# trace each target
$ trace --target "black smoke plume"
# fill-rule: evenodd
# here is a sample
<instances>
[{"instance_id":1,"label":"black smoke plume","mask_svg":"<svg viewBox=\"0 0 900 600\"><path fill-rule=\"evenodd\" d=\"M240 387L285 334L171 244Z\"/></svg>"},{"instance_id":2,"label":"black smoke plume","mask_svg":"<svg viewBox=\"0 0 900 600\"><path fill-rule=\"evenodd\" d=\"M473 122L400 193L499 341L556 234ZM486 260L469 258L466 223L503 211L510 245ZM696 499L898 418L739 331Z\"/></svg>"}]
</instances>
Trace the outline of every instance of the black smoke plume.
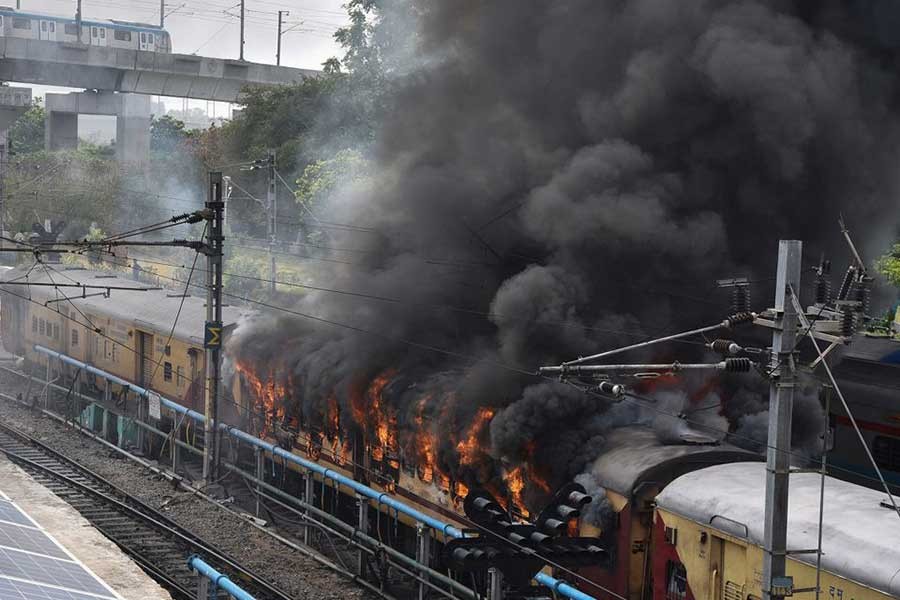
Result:
<instances>
[{"instance_id":1,"label":"black smoke plume","mask_svg":"<svg viewBox=\"0 0 900 600\"><path fill-rule=\"evenodd\" d=\"M307 294L294 309L338 325L296 316L265 317L240 329L230 350L240 360L275 369L290 383L290 394L307 419L316 419L330 393L338 396L343 414L350 414L352 388L388 369L415 374L416 382L387 395L402 432L432 427L440 442L438 461L469 484L476 475L460 466L453 449L481 406L497 411L489 430L480 435L491 463L476 476L487 479L525 460L554 481L573 476L602 449L605 430L641 421L669 436L656 414L626 403L613 406L566 386L530 376L537 366L722 319L728 312L728 297L715 294L715 278L742 275L758 281L752 290L759 309L769 304L778 238L804 239L808 259L833 245L833 255L844 256L834 223L841 210L855 223L894 232L898 213L898 119L893 48L871 29L880 21L852 2L609 0L517 0L434 2L396 0L382 3L386 22L406 41L390 59L388 106L372 154L374 176L363 184L347 185L331 199L322 219L372 228L381 234L333 230L327 245L361 251L334 255L356 264L322 263L314 277L316 285L389 299L378 300L321 292ZM689 382L679 391L667 387L661 406L760 442L765 383L748 376L701 391L709 382ZM643 358L702 358L697 346L673 345ZM821 411L804 401L811 414L797 417L812 431L821 425ZM714 402L723 408L694 413Z\"/></svg>"}]
</instances>

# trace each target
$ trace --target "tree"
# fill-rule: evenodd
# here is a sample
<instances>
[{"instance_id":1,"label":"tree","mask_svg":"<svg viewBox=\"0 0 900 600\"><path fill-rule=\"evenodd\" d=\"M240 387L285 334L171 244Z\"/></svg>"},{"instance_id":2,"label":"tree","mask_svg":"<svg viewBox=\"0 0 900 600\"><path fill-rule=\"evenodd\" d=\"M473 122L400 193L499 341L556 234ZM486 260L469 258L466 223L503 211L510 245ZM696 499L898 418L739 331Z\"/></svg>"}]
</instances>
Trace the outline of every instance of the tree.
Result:
<instances>
[{"instance_id":1,"label":"tree","mask_svg":"<svg viewBox=\"0 0 900 600\"><path fill-rule=\"evenodd\" d=\"M9 130L9 141L12 152L19 154L27 154L42 151L45 145L45 125L46 113L44 107L36 100L31 108L12 124Z\"/></svg>"},{"instance_id":2,"label":"tree","mask_svg":"<svg viewBox=\"0 0 900 600\"><path fill-rule=\"evenodd\" d=\"M157 119L155 117L151 122L151 151L156 152L169 154L182 147L184 143L191 135L189 131L185 130L185 123L169 115L165 115Z\"/></svg>"},{"instance_id":3,"label":"tree","mask_svg":"<svg viewBox=\"0 0 900 600\"><path fill-rule=\"evenodd\" d=\"M890 283L900 289L900 242L893 244L891 251L881 256L875 263L875 270L881 275Z\"/></svg>"}]
</instances>

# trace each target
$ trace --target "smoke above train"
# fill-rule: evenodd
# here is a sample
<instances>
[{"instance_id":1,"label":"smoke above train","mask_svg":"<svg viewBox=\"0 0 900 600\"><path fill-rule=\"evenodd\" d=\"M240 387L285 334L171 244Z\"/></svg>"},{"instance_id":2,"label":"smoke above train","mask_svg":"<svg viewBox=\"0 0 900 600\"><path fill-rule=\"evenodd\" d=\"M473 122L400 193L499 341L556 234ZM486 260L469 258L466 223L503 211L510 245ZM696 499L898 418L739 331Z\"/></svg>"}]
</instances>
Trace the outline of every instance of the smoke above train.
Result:
<instances>
[{"instance_id":1,"label":"smoke above train","mask_svg":"<svg viewBox=\"0 0 900 600\"><path fill-rule=\"evenodd\" d=\"M363 431L374 451L410 457L431 477L496 488L526 507L562 481L580 475L603 450L605 436L615 427L646 422L663 438L677 436L685 421L667 415L689 415L710 436L746 445L765 440L766 382L756 375L646 380L633 385L657 403L609 402L532 374L538 366L720 320L728 312L728 299L715 293L716 278L746 275L752 280L755 309L771 303L774 258L779 237L802 239L813 258L837 244L834 221L842 210L852 222L878 223L881 242L896 231L898 134L897 79L878 11L898 12L890 3L743 1L570 0L432 3L408 0L385 3L386 23L406 33L387 58L391 94L372 155L373 175L362 183L349 181L320 211L322 221L355 226L327 230L327 244L341 260L312 266L311 283L351 293L310 292L293 307L303 316L267 315L238 327L229 357L257 388L257 399L275 416L313 423L338 445L343 432ZM800 392L795 410L795 444L804 447L821 431L823 417L812 384ZM682 343L643 358L703 358L703 346Z\"/></svg>"}]
</instances>

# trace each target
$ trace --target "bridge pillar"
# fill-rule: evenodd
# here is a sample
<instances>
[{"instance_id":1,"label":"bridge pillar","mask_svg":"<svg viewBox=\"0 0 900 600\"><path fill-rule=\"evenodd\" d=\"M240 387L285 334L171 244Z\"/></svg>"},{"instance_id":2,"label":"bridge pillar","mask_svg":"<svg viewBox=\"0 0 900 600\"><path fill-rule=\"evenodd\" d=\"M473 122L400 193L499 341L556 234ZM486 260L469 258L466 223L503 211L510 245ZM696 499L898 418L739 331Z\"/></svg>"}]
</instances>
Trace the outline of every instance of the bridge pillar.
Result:
<instances>
[{"instance_id":1,"label":"bridge pillar","mask_svg":"<svg viewBox=\"0 0 900 600\"><path fill-rule=\"evenodd\" d=\"M66 94L45 94L45 105L47 123L45 133L45 146L48 151L78 148L78 114L116 116L117 121L116 157L121 162L145 162L149 159L150 145L150 114L151 108L150 97L145 95L105 92L75 92Z\"/></svg>"}]
</instances>

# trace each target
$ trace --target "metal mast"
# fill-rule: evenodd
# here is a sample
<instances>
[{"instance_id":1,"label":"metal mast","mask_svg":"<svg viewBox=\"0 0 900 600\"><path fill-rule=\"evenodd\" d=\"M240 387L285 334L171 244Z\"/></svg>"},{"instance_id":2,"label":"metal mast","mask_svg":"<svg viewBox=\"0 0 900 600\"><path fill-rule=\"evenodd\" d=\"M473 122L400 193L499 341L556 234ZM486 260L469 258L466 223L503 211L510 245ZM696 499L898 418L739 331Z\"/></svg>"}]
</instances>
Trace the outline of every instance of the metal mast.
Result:
<instances>
[{"instance_id":1,"label":"metal mast","mask_svg":"<svg viewBox=\"0 0 900 600\"><path fill-rule=\"evenodd\" d=\"M790 580L786 578L787 538L792 409L796 367L793 354L796 344L798 317L791 291L800 289L802 242L795 240L780 240L776 281L774 330L771 357L771 374L766 479L763 579L763 595L768 600L780 600L793 592Z\"/></svg>"},{"instance_id":2,"label":"metal mast","mask_svg":"<svg viewBox=\"0 0 900 600\"><path fill-rule=\"evenodd\" d=\"M207 312L204 341L206 358L205 415L203 470L203 477L207 484L216 481L219 464L218 428L221 369L222 323L222 294L223 290L222 271L223 243L224 239L223 224L224 203L222 199L223 178L221 172L209 172L209 198L206 204L207 212L207 243L205 249L207 256Z\"/></svg>"},{"instance_id":3,"label":"metal mast","mask_svg":"<svg viewBox=\"0 0 900 600\"><path fill-rule=\"evenodd\" d=\"M282 37L283 33L282 29L283 17L284 15L288 15L291 13L289 11L279 10L278 13L277 43L276 60L276 65L280 66L281 61L281 57Z\"/></svg>"},{"instance_id":4,"label":"metal mast","mask_svg":"<svg viewBox=\"0 0 900 600\"><path fill-rule=\"evenodd\" d=\"M276 156L275 151L270 149L268 152L267 163L268 186L267 187L267 226L268 250L270 267L269 271L270 291L275 293L276 285L276 265L274 251L274 247L276 243L277 227L276 223L277 209L277 200L276 171L275 166Z\"/></svg>"},{"instance_id":5,"label":"metal mast","mask_svg":"<svg viewBox=\"0 0 900 600\"><path fill-rule=\"evenodd\" d=\"M160 29L164 28L165 10L165 0L160 0Z\"/></svg>"},{"instance_id":6,"label":"metal mast","mask_svg":"<svg viewBox=\"0 0 900 600\"><path fill-rule=\"evenodd\" d=\"M241 0L240 5L240 45L239 60L244 61L245 30L245 0Z\"/></svg>"}]
</instances>

